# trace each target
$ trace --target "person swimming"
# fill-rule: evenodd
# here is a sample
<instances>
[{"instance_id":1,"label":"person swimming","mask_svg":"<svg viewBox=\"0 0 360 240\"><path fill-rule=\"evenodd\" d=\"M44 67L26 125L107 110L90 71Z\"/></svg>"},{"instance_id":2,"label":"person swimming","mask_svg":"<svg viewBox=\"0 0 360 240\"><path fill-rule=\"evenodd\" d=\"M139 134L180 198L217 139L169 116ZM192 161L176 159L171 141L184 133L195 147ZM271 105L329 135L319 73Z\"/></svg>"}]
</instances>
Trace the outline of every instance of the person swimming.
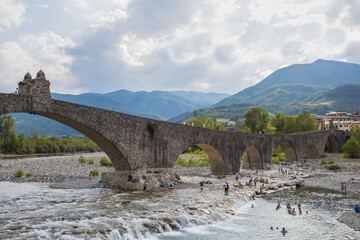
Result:
<instances>
[{"instance_id":1,"label":"person swimming","mask_svg":"<svg viewBox=\"0 0 360 240\"><path fill-rule=\"evenodd\" d=\"M280 207L281 208L280 204L279 202L276 208L277 211Z\"/></svg>"},{"instance_id":2,"label":"person swimming","mask_svg":"<svg viewBox=\"0 0 360 240\"><path fill-rule=\"evenodd\" d=\"M280 232L284 235L284 237L287 232L287 230L283 227L282 231Z\"/></svg>"}]
</instances>

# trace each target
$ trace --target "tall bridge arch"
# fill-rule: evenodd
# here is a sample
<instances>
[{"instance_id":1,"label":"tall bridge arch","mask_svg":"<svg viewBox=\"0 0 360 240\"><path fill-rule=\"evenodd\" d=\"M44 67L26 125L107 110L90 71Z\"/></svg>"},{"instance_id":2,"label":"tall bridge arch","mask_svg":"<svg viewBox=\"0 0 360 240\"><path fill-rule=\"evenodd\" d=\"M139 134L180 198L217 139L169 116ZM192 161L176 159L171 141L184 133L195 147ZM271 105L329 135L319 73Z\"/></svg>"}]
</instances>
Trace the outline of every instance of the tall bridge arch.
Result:
<instances>
[{"instance_id":1,"label":"tall bridge arch","mask_svg":"<svg viewBox=\"0 0 360 240\"><path fill-rule=\"evenodd\" d=\"M212 165L211 170L214 175L232 174L239 171L241 158L244 151L251 154L249 160L252 168L263 168L266 163L270 163L273 149L279 144L283 146L287 155L293 161L303 161L304 157L313 158L323 155L326 141L329 136L337 142L340 149L349 135L349 133L332 129L324 131L316 131L303 133L280 135L257 134L225 132L155 120L138 117L102 109L51 99L50 92L50 82L45 78L45 74L41 70L34 80L28 72L19 84L18 94L0 94L0 114L4 114L21 112L37 114L57 121L67 125L79 131L91 139L100 146L113 162L117 171L124 171L151 168L172 168L179 154L191 145L197 145L208 153Z\"/></svg>"}]
</instances>

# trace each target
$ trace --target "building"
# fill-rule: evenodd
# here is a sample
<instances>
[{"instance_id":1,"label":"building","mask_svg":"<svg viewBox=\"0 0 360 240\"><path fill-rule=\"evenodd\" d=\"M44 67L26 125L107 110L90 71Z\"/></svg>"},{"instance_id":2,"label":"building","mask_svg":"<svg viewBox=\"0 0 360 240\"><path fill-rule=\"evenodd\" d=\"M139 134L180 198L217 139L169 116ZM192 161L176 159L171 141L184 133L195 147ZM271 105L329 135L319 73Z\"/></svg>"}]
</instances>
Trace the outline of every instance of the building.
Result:
<instances>
[{"instance_id":1,"label":"building","mask_svg":"<svg viewBox=\"0 0 360 240\"><path fill-rule=\"evenodd\" d=\"M332 124L334 128L334 129L346 131L350 131L353 126L358 127L360 124L360 116L359 111L358 111L354 113L340 112L332 112L328 113L327 112L325 116L316 116L316 121L320 123L320 125L319 129L322 130L326 130L330 129L330 125Z\"/></svg>"}]
</instances>

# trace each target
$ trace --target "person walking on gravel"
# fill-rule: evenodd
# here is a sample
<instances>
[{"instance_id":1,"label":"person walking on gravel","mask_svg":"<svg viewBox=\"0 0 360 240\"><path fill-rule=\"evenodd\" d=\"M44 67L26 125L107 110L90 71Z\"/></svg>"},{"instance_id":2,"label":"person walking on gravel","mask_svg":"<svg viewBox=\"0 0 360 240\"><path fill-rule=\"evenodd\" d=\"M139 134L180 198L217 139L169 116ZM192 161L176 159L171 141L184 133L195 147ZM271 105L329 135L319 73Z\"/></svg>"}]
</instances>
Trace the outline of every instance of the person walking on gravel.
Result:
<instances>
[{"instance_id":1,"label":"person walking on gravel","mask_svg":"<svg viewBox=\"0 0 360 240\"><path fill-rule=\"evenodd\" d=\"M225 182L224 187L225 191L225 195L228 195L229 185L227 182Z\"/></svg>"}]
</instances>

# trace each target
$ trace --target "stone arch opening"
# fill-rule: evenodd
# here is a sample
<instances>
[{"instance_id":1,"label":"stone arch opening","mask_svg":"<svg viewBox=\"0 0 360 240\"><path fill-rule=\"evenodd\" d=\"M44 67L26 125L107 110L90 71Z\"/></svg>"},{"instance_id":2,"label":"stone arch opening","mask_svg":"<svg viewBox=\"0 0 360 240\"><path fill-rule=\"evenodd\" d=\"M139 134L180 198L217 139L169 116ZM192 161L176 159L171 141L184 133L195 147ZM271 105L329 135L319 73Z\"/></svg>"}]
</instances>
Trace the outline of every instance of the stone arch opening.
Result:
<instances>
[{"instance_id":1,"label":"stone arch opening","mask_svg":"<svg viewBox=\"0 0 360 240\"><path fill-rule=\"evenodd\" d=\"M326 141L324 149L325 149L325 152L337 153L341 152L341 147L339 142L337 138L334 134L330 134L327 138Z\"/></svg>"},{"instance_id":2,"label":"stone arch opening","mask_svg":"<svg viewBox=\"0 0 360 240\"><path fill-rule=\"evenodd\" d=\"M210 173L213 175L224 175L228 174L228 171L227 166L224 159L221 154L217 149L212 146L208 144L194 144L188 148L178 157L177 162L178 164L179 159L179 157L181 162L186 162L185 165L193 164L193 166L209 166L210 164ZM191 153L187 157L185 153L190 150L188 149L191 148L190 151ZM198 150L204 151L199 153ZM185 154L185 156L181 155Z\"/></svg>"},{"instance_id":3,"label":"stone arch opening","mask_svg":"<svg viewBox=\"0 0 360 240\"><path fill-rule=\"evenodd\" d=\"M310 144L306 147L305 152L305 157L309 159L315 159L319 158L318 150L317 149L313 144Z\"/></svg>"},{"instance_id":4,"label":"stone arch opening","mask_svg":"<svg viewBox=\"0 0 360 240\"><path fill-rule=\"evenodd\" d=\"M97 144L107 155L113 163L116 170L129 170L131 169L130 165L127 160L123 153L109 140L94 130L78 122L68 118L59 115L54 113L46 112L41 112L15 111L10 112L1 112L1 114L18 113L25 113L36 114L56 121L66 125L78 131L83 134Z\"/></svg>"},{"instance_id":5,"label":"stone arch opening","mask_svg":"<svg viewBox=\"0 0 360 240\"><path fill-rule=\"evenodd\" d=\"M288 142L280 142L279 145L281 146L283 153L284 151L284 157L285 155L286 162L292 162L297 161L297 158L295 150L293 146Z\"/></svg>"},{"instance_id":6,"label":"stone arch opening","mask_svg":"<svg viewBox=\"0 0 360 240\"><path fill-rule=\"evenodd\" d=\"M280 144L277 144L272 153L271 159L271 163L275 163L286 162L286 155Z\"/></svg>"},{"instance_id":7,"label":"stone arch opening","mask_svg":"<svg viewBox=\"0 0 360 240\"><path fill-rule=\"evenodd\" d=\"M246 169L264 169L264 167L261 155L258 149L254 146L248 146L244 151L242 157L243 168Z\"/></svg>"}]
</instances>

